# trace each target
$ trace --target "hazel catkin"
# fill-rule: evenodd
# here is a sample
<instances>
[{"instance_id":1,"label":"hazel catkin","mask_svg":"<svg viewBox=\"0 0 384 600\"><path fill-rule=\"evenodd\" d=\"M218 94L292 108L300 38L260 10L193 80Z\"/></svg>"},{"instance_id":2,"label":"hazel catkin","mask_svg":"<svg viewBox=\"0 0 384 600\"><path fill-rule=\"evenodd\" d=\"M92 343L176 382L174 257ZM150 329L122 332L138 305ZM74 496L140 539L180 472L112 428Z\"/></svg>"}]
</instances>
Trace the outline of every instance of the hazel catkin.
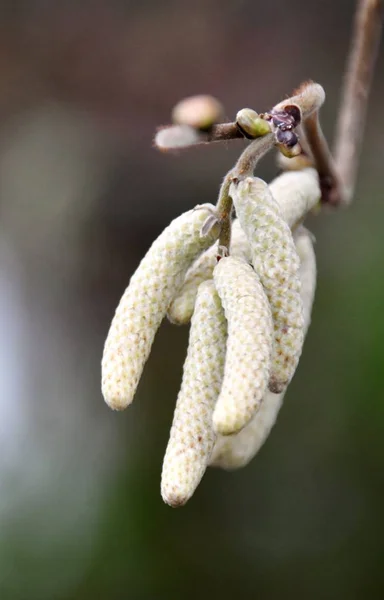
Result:
<instances>
[{"instance_id":1,"label":"hazel catkin","mask_svg":"<svg viewBox=\"0 0 384 600\"><path fill-rule=\"evenodd\" d=\"M212 414L222 383L224 367L227 331L227 325L220 299L216 291L213 280L202 283L199 287L196 300L196 304L191 323L188 351L184 366L182 382L176 405L170 436L163 464L161 491L164 501L172 506L182 506L192 496L206 469L216 437L212 427Z\"/></svg>"},{"instance_id":2,"label":"hazel catkin","mask_svg":"<svg viewBox=\"0 0 384 600\"><path fill-rule=\"evenodd\" d=\"M202 281L212 278L214 268L217 264L218 246L216 243L198 257L188 270L186 274L184 282L180 290L173 299L168 309L167 316L172 323L180 325L185 324L189 322L193 313L198 288ZM244 258L246 261L250 261L250 253L249 244L245 234L241 228L239 221L235 219L232 224L230 251L231 256Z\"/></svg>"},{"instance_id":3,"label":"hazel catkin","mask_svg":"<svg viewBox=\"0 0 384 600\"><path fill-rule=\"evenodd\" d=\"M244 467L257 453L267 438L276 420L283 402L285 391L279 394L275 394L267 390L262 401L260 408L247 426L234 436L218 436L211 457L210 466L219 467L229 470ZM296 247L300 258L300 266L299 270L301 283L301 289L300 294L303 302L304 328L306 334L310 323L313 303L316 286L316 259L313 247L312 235L305 227L301 227L296 230L294 238Z\"/></svg>"},{"instance_id":4,"label":"hazel catkin","mask_svg":"<svg viewBox=\"0 0 384 600\"><path fill-rule=\"evenodd\" d=\"M257 274L244 260L230 256L221 259L214 270L214 281L223 306L228 323L228 337L223 384L213 415L213 425L216 432L225 435L236 433L248 423L258 408L268 384L272 349L272 337L273 327L270 306Z\"/></svg>"},{"instance_id":5,"label":"hazel catkin","mask_svg":"<svg viewBox=\"0 0 384 600\"><path fill-rule=\"evenodd\" d=\"M290 229L282 217L279 205L273 197L266 183L258 178L249 177L232 183L230 190L241 226L247 236L251 249L253 267L259 276L270 303L274 326L274 342L269 389L276 394L282 392L289 383L293 376L300 357L304 337L302 303L300 296L299 260Z\"/></svg>"},{"instance_id":6,"label":"hazel catkin","mask_svg":"<svg viewBox=\"0 0 384 600\"><path fill-rule=\"evenodd\" d=\"M148 357L154 337L171 301L184 281L185 273L195 258L215 241L219 234L219 226L212 227L206 236L201 236L202 225L215 210L214 205L203 205L185 213L172 221L153 244L133 275L115 313L105 344L102 362L102 392L105 400L110 407L117 410L125 409L132 401L145 363Z\"/></svg>"}]
</instances>

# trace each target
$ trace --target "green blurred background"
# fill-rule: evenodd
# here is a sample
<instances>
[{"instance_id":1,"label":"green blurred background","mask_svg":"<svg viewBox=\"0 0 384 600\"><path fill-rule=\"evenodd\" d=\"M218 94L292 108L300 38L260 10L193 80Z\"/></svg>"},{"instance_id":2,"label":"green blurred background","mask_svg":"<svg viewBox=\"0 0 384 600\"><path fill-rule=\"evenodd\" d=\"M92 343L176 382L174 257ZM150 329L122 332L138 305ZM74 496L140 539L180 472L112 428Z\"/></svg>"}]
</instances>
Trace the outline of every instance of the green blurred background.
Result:
<instances>
[{"instance_id":1,"label":"green blurred background","mask_svg":"<svg viewBox=\"0 0 384 600\"><path fill-rule=\"evenodd\" d=\"M221 98L230 119L245 105L264 111L309 77L324 85L328 97L321 116L327 134L332 137L354 7L353 1L277 0L162 0L118 0L65 2L12 0L0 2L0 600L237 599L384 598L383 445L384 425L383 362L384 332L383 222L384 64L382 49L369 110L367 129L355 201L350 210L308 220L316 237L319 275L314 314L301 363L272 434L249 467L231 474L210 468L188 506L175 510L163 504L159 492L161 467L186 350L188 330L163 323L132 407L123 414L111 413L100 393L100 360L111 317L129 278L152 241L175 216L198 203L215 201L219 184L245 144L241 141L198 148L176 155L161 155L151 147L156 126L169 122L171 108L182 96L207 92ZM258 174L270 180L278 171L272 155L261 164Z\"/></svg>"}]
</instances>

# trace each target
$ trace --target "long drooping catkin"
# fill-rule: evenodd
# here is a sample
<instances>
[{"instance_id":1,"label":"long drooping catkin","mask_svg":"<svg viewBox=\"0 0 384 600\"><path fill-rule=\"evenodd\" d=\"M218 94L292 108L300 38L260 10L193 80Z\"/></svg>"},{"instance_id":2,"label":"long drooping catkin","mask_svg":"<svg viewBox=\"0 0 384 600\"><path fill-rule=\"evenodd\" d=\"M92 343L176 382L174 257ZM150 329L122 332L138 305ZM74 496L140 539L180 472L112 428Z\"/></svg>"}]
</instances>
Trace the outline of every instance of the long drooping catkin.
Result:
<instances>
[{"instance_id":1,"label":"long drooping catkin","mask_svg":"<svg viewBox=\"0 0 384 600\"><path fill-rule=\"evenodd\" d=\"M192 496L206 469L216 437L212 427L212 415L215 403L219 394L223 378L227 332L227 324L221 302L212 280L201 283L199 287L191 325L188 352L184 367L182 384L178 397L170 437L163 464L161 491L164 501L172 506L182 506Z\"/></svg>"},{"instance_id":2,"label":"long drooping catkin","mask_svg":"<svg viewBox=\"0 0 384 600\"><path fill-rule=\"evenodd\" d=\"M272 195L279 205L282 218L291 228L302 221L305 216L320 202L321 194L318 176L315 170L309 168L299 171L285 172L274 179L269 185L269 189Z\"/></svg>"},{"instance_id":3,"label":"long drooping catkin","mask_svg":"<svg viewBox=\"0 0 384 600\"><path fill-rule=\"evenodd\" d=\"M167 316L171 322L179 325L188 323L190 321L194 308L198 288L202 281L213 278L213 270L217 263L218 247L216 243L198 257L186 274L184 283L179 292L175 297L168 309ZM230 252L231 256L241 257L250 262L250 249L248 241L245 234L241 228L239 221L235 219L232 225L232 230Z\"/></svg>"},{"instance_id":4,"label":"long drooping catkin","mask_svg":"<svg viewBox=\"0 0 384 600\"><path fill-rule=\"evenodd\" d=\"M295 231L294 238L296 247L300 260L300 265L299 272L301 284L301 297L303 302L304 332L306 334L311 321L312 308L316 289L317 269L316 264L316 257L313 245L313 236L305 227L301 226Z\"/></svg>"},{"instance_id":5,"label":"long drooping catkin","mask_svg":"<svg viewBox=\"0 0 384 600\"><path fill-rule=\"evenodd\" d=\"M300 357L304 338L302 304L300 296L299 259L289 227L282 217L281 212L266 183L258 178L249 177L244 180L232 183L230 190L241 226L246 234L251 247L253 267L259 276L270 302L274 325L274 346L269 387L272 392L279 393L283 391L293 376Z\"/></svg>"},{"instance_id":6,"label":"long drooping catkin","mask_svg":"<svg viewBox=\"0 0 384 600\"><path fill-rule=\"evenodd\" d=\"M152 245L132 277L116 311L106 340L102 362L102 391L106 402L111 408L120 410L128 406L132 401L145 363L148 357L154 337L172 299L182 284L187 270L197 255L211 245L219 236L219 226L212 228L207 236L202 237L200 233L205 220L216 210L213 205L203 205L185 213L173 221Z\"/></svg>"},{"instance_id":7,"label":"long drooping catkin","mask_svg":"<svg viewBox=\"0 0 384 600\"><path fill-rule=\"evenodd\" d=\"M282 404L285 393L275 394L267 390L264 396L259 409L247 426L235 435L231 436L218 436L211 457L210 466L219 467L230 470L242 467L249 463L259 450L267 438L276 420L277 416Z\"/></svg>"},{"instance_id":8,"label":"long drooping catkin","mask_svg":"<svg viewBox=\"0 0 384 600\"><path fill-rule=\"evenodd\" d=\"M228 323L228 336L223 385L213 415L213 425L216 432L225 435L236 433L248 423L258 408L267 387L270 374L273 324L268 300L258 277L250 265L241 259L232 257L221 258L214 271L214 281L223 306Z\"/></svg>"},{"instance_id":9,"label":"long drooping catkin","mask_svg":"<svg viewBox=\"0 0 384 600\"><path fill-rule=\"evenodd\" d=\"M248 425L235 436L218 436L211 456L210 465L227 469L235 469L245 466L257 453L267 438L277 418L285 393L275 394L267 391L264 397L259 410ZM311 233L302 226L295 233L295 243L300 259L300 270L301 290L300 294L303 302L304 328L306 333L310 323L313 303L316 286L316 259L313 246Z\"/></svg>"}]
</instances>

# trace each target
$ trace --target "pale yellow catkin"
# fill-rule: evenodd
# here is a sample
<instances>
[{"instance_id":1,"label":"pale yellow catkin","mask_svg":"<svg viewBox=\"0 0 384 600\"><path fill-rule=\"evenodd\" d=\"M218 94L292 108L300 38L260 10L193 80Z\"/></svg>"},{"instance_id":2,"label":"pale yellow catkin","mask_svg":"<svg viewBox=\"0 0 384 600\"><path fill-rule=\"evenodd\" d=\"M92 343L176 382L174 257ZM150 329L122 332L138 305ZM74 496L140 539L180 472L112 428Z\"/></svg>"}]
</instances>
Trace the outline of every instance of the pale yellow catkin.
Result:
<instances>
[{"instance_id":1,"label":"pale yellow catkin","mask_svg":"<svg viewBox=\"0 0 384 600\"><path fill-rule=\"evenodd\" d=\"M299 171L292 171L283 173L274 179L269 185L269 189L272 195L277 202L280 208L282 218L291 228L301 222L310 211L318 205L321 195L318 176L315 170L309 168Z\"/></svg>"},{"instance_id":2,"label":"pale yellow catkin","mask_svg":"<svg viewBox=\"0 0 384 600\"><path fill-rule=\"evenodd\" d=\"M187 356L185 361L181 388L178 397L172 427L163 465L161 488L162 497L166 503L174 507L184 505L193 494L207 467L216 437L212 427L212 414L222 383L224 367L227 332L227 324L221 302L212 280L201 283L198 290L195 309L192 318Z\"/></svg>"},{"instance_id":3,"label":"pale yellow catkin","mask_svg":"<svg viewBox=\"0 0 384 600\"><path fill-rule=\"evenodd\" d=\"M251 266L241 259L229 256L221 259L214 270L214 281L223 306L228 323L228 336L223 385L213 415L213 424L215 432L225 435L236 433L248 423L258 408L267 387L270 371L273 326L271 312L267 297L257 275Z\"/></svg>"},{"instance_id":4,"label":"pale yellow catkin","mask_svg":"<svg viewBox=\"0 0 384 600\"><path fill-rule=\"evenodd\" d=\"M316 290L317 273L316 258L313 241L313 236L309 230L302 226L295 231L294 238L295 244L300 260L300 265L299 272L301 284L301 289L300 293L303 303L304 329L304 334L307 333L311 320L312 309Z\"/></svg>"},{"instance_id":5,"label":"pale yellow catkin","mask_svg":"<svg viewBox=\"0 0 384 600\"><path fill-rule=\"evenodd\" d=\"M282 217L287 223L292 228L302 221L309 212L318 204L321 194L316 170L308 168L299 172L282 173L270 183L269 188L280 208ZM202 281L212 278L213 270L217 262L218 248L216 243L201 255L190 268L187 272L183 286L173 300L168 310L167 316L172 323L180 325L188 323L192 315L198 287ZM237 218L232 222L232 230L230 251L231 255L245 258L249 263L251 259L249 242Z\"/></svg>"},{"instance_id":6,"label":"pale yellow catkin","mask_svg":"<svg viewBox=\"0 0 384 600\"><path fill-rule=\"evenodd\" d=\"M257 453L267 438L276 420L284 398L285 391L279 394L275 394L267 390L258 411L246 427L236 434L231 436L218 436L210 460L210 466L222 468L228 470L240 468L246 466Z\"/></svg>"},{"instance_id":7,"label":"pale yellow catkin","mask_svg":"<svg viewBox=\"0 0 384 600\"><path fill-rule=\"evenodd\" d=\"M132 401L145 363L148 357L154 337L171 301L182 285L186 272L196 257L216 240L219 234L219 226L213 227L205 237L201 237L201 228L206 220L215 210L214 205L202 205L181 215L172 222L152 245L132 277L115 313L105 344L102 362L102 393L107 404L112 408L118 410L126 408Z\"/></svg>"},{"instance_id":8,"label":"pale yellow catkin","mask_svg":"<svg viewBox=\"0 0 384 600\"><path fill-rule=\"evenodd\" d=\"M251 246L252 260L253 267L259 276L270 302L274 325L274 342L269 389L276 394L282 392L292 379L301 354L304 336L303 323L302 301L300 297L299 260L290 229L284 220L278 204L264 181L258 178L249 177L231 184L230 194L233 199L238 218Z\"/></svg>"},{"instance_id":9,"label":"pale yellow catkin","mask_svg":"<svg viewBox=\"0 0 384 600\"><path fill-rule=\"evenodd\" d=\"M284 398L285 392L277 394L267 391L264 397L259 410L248 425L236 435L230 436L218 436L211 457L210 466L220 467L226 469L235 469L245 466L257 453L267 438L276 420ZM301 298L303 302L304 329L307 333L311 318L312 309L316 286L316 259L313 246L311 233L302 226L295 233L295 243L300 259Z\"/></svg>"},{"instance_id":10,"label":"pale yellow catkin","mask_svg":"<svg viewBox=\"0 0 384 600\"><path fill-rule=\"evenodd\" d=\"M197 258L186 274L184 283L178 294L173 299L168 309L167 316L172 323L180 325L188 323L192 317L198 288L202 281L213 278L213 270L217 263L218 249L218 245L214 244ZM233 221L230 248L230 254L250 261L250 250L248 241L237 219Z\"/></svg>"}]
</instances>

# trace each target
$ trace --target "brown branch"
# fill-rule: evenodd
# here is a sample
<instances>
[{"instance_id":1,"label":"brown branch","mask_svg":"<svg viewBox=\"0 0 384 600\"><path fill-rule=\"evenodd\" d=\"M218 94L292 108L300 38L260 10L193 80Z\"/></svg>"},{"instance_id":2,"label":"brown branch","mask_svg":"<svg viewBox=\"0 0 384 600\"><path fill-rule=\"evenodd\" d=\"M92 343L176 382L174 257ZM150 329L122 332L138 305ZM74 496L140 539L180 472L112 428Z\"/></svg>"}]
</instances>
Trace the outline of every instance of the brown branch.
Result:
<instances>
[{"instance_id":1,"label":"brown branch","mask_svg":"<svg viewBox=\"0 0 384 600\"><path fill-rule=\"evenodd\" d=\"M159 149L165 151L177 149L189 148L193 146L214 142L219 142L236 139L246 139L235 122L216 124L211 127L209 131L201 131L186 125L172 125L161 128L156 134L154 141L154 145Z\"/></svg>"},{"instance_id":2,"label":"brown branch","mask_svg":"<svg viewBox=\"0 0 384 600\"><path fill-rule=\"evenodd\" d=\"M235 166L226 175L221 186L217 206L218 217L221 225L221 232L219 240L219 246L221 250L228 251L230 243L231 233L231 222L233 202L229 194L229 189L232 182L252 175L256 166L259 161L268 151L272 149L275 143L275 139L273 133L269 133L251 142L245 149L239 158Z\"/></svg>"},{"instance_id":3,"label":"brown branch","mask_svg":"<svg viewBox=\"0 0 384 600\"><path fill-rule=\"evenodd\" d=\"M344 86L336 130L334 150L335 163L337 171L346 191L344 199L345 203L349 203L353 196L364 130L367 105L380 39L383 17L383 0L360 0L356 13L354 29L347 66Z\"/></svg>"},{"instance_id":4,"label":"brown branch","mask_svg":"<svg viewBox=\"0 0 384 600\"><path fill-rule=\"evenodd\" d=\"M306 140L308 144L313 164L317 171L319 176L319 182L322 195L321 202L336 206L345 201L345 190L339 176L327 142L323 134L320 124L318 110L310 115L303 125Z\"/></svg>"},{"instance_id":5,"label":"brown branch","mask_svg":"<svg viewBox=\"0 0 384 600\"><path fill-rule=\"evenodd\" d=\"M238 126L236 122L229 122L227 123L215 124L207 131L203 131L185 124L180 124L167 126L160 128L155 137L154 144L158 149L165 151L176 149L188 148L197 145L214 142L228 141L235 139L244 139L244 134ZM270 111L265 113L265 118L272 118L271 115L275 112L283 113L285 109L298 107L302 118L305 119L315 111L318 110L324 101L325 95L324 91L321 85L312 82L308 82L300 87L295 93L296 95L281 102Z\"/></svg>"}]
</instances>

